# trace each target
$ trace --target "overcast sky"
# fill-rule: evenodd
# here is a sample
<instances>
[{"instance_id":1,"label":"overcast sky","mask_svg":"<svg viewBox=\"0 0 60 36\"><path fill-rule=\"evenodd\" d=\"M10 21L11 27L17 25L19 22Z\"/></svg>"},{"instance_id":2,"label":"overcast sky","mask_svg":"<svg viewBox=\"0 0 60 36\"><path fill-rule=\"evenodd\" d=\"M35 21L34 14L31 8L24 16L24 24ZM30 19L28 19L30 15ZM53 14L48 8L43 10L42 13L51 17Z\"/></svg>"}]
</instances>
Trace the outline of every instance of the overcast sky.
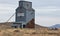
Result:
<instances>
[{"instance_id":1,"label":"overcast sky","mask_svg":"<svg viewBox=\"0 0 60 36\"><path fill-rule=\"evenodd\" d=\"M35 23L41 25L46 26L50 26L56 24L60 24L60 0L28 0L26 1L31 1L33 5L33 7L35 10L35 21L36 19ZM0 0L0 22L6 22L11 15L15 13L15 10L18 6L18 1L20 0ZM15 20L14 16L10 21L14 21Z\"/></svg>"}]
</instances>

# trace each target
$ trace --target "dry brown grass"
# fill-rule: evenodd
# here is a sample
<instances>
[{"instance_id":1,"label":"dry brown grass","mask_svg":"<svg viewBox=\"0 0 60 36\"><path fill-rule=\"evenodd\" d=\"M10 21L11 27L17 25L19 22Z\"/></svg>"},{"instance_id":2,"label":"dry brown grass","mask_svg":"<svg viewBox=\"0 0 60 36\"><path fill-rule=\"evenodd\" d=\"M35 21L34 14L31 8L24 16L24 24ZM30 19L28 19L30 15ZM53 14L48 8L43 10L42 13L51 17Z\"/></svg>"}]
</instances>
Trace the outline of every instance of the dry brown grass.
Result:
<instances>
[{"instance_id":1,"label":"dry brown grass","mask_svg":"<svg viewBox=\"0 0 60 36\"><path fill-rule=\"evenodd\" d=\"M16 28L18 29L12 28L11 28L9 24L8 27L5 23L5 25L1 25L0 23L0 36L60 36L60 29L56 30L52 30L47 28L47 27L38 26L38 25L34 28L36 29L30 29L26 28L24 29Z\"/></svg>"},{"instance_id":2,"label":"dry brown grass","mask_svg":"<svg viewBox=\"0 0 60 36\"><path fill-rule=\"evenodd\" d=\"M18 29L20 28L16 29L10 29L0 30L0 36L60 36L60 30L55 30L43 29L39 29L41 30L37 29L26 29L28 28L24 29Z\"/></svg>"}]
</instances>

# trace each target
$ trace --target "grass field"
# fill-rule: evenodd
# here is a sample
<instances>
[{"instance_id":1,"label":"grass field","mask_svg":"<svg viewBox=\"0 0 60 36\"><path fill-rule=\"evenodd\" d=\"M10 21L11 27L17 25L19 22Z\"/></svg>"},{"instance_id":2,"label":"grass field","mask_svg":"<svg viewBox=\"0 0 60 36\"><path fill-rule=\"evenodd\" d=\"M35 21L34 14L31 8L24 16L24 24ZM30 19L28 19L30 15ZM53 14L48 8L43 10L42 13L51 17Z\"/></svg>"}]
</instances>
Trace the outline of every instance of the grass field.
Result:
<instances>
[{"instance_id":1,"label":"grass field","mask_svg":"<svg viewBox=\"0 0 60 36\"><path fill-rule=\"evenodd\" d=\"M60 36L60 29L54 30L56 29L50 29L46 27L41 27L40 25L40 27L37 25L38 26L33 29L23 28L24 29L16 28L8 28L11 26L3 25L0 24L0 36Z\"/></svg>"},{"instance_id":2,"label":"grass field","mask_svg":"<svg viewBox=\"0 0 60 36\"><path fill-rule=\"evenodd\" d=\"M18 29L20 28L16 29L8 29L0 30L0 36L60 36L60 30L54 30L42 29L26 29L28 28L24 29Z\"/></svg>"}]
</instances>

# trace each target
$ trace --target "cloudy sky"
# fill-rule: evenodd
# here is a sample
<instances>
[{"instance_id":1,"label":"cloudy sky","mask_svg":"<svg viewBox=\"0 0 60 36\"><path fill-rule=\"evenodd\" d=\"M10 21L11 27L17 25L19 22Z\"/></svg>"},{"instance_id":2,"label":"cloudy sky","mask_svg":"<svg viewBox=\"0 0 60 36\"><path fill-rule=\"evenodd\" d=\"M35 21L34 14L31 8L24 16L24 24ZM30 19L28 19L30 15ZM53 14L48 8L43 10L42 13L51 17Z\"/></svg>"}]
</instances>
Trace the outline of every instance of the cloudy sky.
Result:
<instances>
[{"instance_id":1,"label":"cloudy sky","mask_svg":"<svg viewBox=\"0 0 60 36\"><path fill-rule=\"evenodd\" d=\"M49 26L57 24L60 24L60 0L25 0L27 1L31 1L33 3L33 7L35 10L35 21L36 19L35 23L43 26ZM18 1L20 0L0 0L0 22L6 22L11 15L15 13L15 10L18 6ZM13 16L12 19L9 21L14 21L15 18Z\"/></svg>"}]
</instances>

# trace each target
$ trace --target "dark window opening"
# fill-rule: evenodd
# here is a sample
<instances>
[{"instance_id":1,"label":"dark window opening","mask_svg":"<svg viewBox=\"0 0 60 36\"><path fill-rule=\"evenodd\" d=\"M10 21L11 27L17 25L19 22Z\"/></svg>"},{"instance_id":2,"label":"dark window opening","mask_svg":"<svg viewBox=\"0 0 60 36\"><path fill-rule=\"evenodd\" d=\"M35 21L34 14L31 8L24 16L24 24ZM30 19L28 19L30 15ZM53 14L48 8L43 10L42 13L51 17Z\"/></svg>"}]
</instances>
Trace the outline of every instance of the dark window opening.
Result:
<instances>
[{"instance_id":1,"label":"dark window opening","mask_svg":"<svg viewBox=\"0 0 60 36\"><path fill-rule=\"evenodd\" d=\"M25 25L23 25L23 28L25 28Z\"/></svg>"},{"instance_id":2,"label":"dark window opening","mask_svg":"<svg viewBox=\"0 0 60 36\"><path fill-rule=\"evenodd\" d=\"M16 28L17 28L17 26L13 26Z\"/></svg>"}]
</instances>

